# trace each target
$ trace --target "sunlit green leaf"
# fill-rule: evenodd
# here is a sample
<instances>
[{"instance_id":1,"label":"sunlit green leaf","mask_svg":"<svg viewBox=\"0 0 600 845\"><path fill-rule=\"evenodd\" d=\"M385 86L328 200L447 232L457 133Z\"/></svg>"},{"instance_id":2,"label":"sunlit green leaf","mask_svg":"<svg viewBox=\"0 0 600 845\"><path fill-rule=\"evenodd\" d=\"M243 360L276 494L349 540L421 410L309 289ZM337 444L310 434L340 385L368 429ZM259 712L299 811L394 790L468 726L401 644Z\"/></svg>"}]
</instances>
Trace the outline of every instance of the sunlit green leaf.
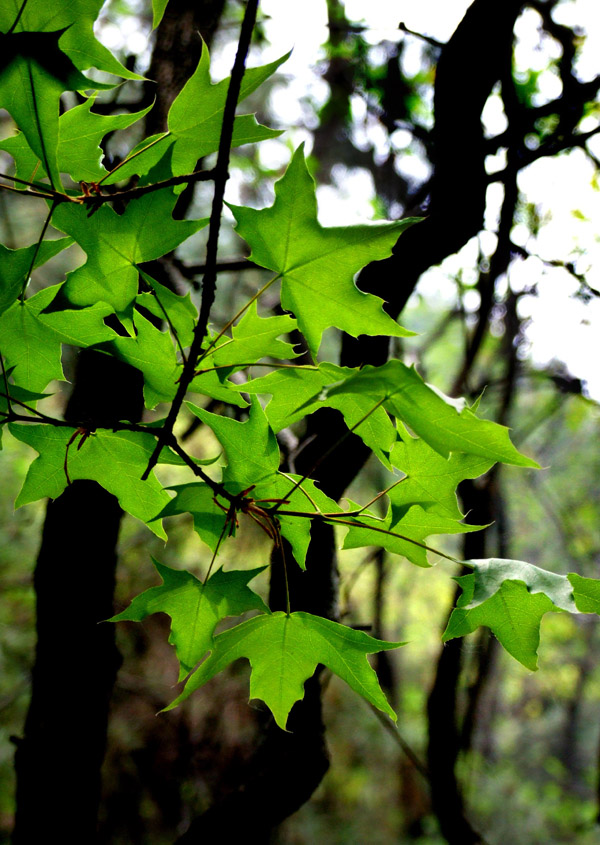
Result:
<instances>
[{"instance_id":1,"label":"sunlit green leaf","mask_svg":"<svg viewBox=\"0 0 600 845\"><path fill-rule=\"evenodd\" d=\"M451 616L443 636L444 641L470 633L482 625L490 628L507 651L529 669L537 670L537 650L539 643L541 619L546 612L562 610L578 612L569 578L552 573L521 561L497 559L467 561L468 565L473 567L473 573L456 578L463 592Z\"/></svg>"},{"instance_id":2,"label":"sunlit green leaf","mask_svg":"<svg viewBox=\"0 0 600 845\"><path fill-rule=\"evenodd\" d=\"M374 399L384 399L384 406L407 425L420 437L441 455L448 457L451 452L458 451L492 460L520 466L539 467L536 462L520 453L510 441L508 429L496 423L478 418L464 403L446 402L440 393L425 383L413 367L408 367L394 358L381 367L365 366L357 373L345 381L331 386L326 392L329 397L351 393L358 393L370 396Z\"/></svg>"},{"instance_id":3,"label":"sunlit green leaf","mask_svg":"<svg viewBox=\"0 0 600 845\"><path fill-rule=\"evenodd\" d=\"M263 700L270 709L278 725L285 730L289 713L294 703L304 697L304 683L314 673L319 663L326 666L369 702L395 720L396 716L381 690L375 673L368 663L367 654L396 648L402 644L377 640L361 631L357 631L326 619L301 612L295 612L288 616L281 611L272 614L257 616L215 637L212 653L189 679L182 694L165 709L171 709L239 657L247 657L251 664L250 697Z\"/></svg>"},{"instance_id":4,"label":"sunlit green leaf","mask_svg":"<svg viewBox=\"0 0 600 845\"><path fill-rule=\"evenodd\" d=\"M393 513L390 507L384 519L379 519L366 512L355 518L348 520L356 523L356 527L350 527L344 540L343 549L367 546L382 547L395 554L404 556L411 562L419 566L428 567L427 551L422 544L431 545L425 542L429 536L445 534L456 534L480 530L483 526L467 525L446 516L426 511L418 505L413 505L398 521L394 522Z\"/></svg>"},{"instance_id":5,"label":"sunlit green leaf","mask_svg":"<svg viewBox=\"0 0 600 845\"><path fill-rule=\"evenodd\" d=\"M230 205L237 222L236 232L252 247L250 260L281 275L282 279L281 301L284 308L293 312L314 356L318 352L323 330L334 325L356 337L360 334L406 336L414 334L404 329L382 310L382 299L359 291L354 282L354 275L369 262L387 257L402 231L415 222L414 217L391 223L325 228L318 223L314 179L309 175L301 146L296 152L283 178L275 186L275 204L268 209L258 210Z\"/></svg>"},{"instance_id":6,"label":"sunlit green leaf","mask_svg":"<svg viewBox=\"0 0 600 845\"><path fill-rule=\"evenodd\" d=\"M106 303L99 303L89 308L43 313L55 298L62 285L44 289L34 296L24 301L18 300L0 316L0 350L14 370L13 374L16 382L27 389L35 391L43 390L51 380L64 378L61 360L61 343L84 347L98 344L116 337L116 333L104 323L104 317L113 312L111 306Z\"/></svg>"},{"instance_id":7,"label":"sunlit green leaf","mask_svg":"<svg viewBox=\"0 0 600 845\"><path fill-rule=\"evenodd\" d=\"M2 269L0 277L0 314L12 304L20 293L26 281L30 270L42 265L63 250L69 247L74 241L70 238L62 238L55 240L43 240L39 246L35 243L21 249L11 250L0 244L0 265Z\"/></svg>"},{"instance_id":8,"label":"sunlit green leaf","mask_svg":"<svg viewBox=\"0 0 600 845\"><path fill-rule=\"evenodd\" d=\"M205 584L188 571L171 569L153 558L153 562L163 582L160 586L150 588L134 598L128 608L107 621L140 621L150 614L163 612L171 616L171 630L169 641L174 646L180 665L180 681L188 674L212 647L214 630L220 620L229 616L237 616L247 611L256 610L268 613L268 609L260 597L247 587L248 582L262 572L266 567L243 571L229 571L217 570Z\"/></svg>"},{"instance_id":9,"label":"sunlit green leaf","mask_svg":"<svg viewBox=\"0 0 600 845\"><path fill-rule=\"evenodd\" d=\"M168 132L145 140L132 149L128 160L106 180L106 185L128 178L135 174L145 175L170 152L170 165L174 176L194 171L197 160L218 150L229 78L213 84L210 77L210 60L208 48L204 45L197 69L173 102L168 117ZM258 124L254 115L242 115L235 118L233 132L232 147L279 136L281 132ZM245 69L238 102L243 100L269 78L286 59L287 55L262 67Z\"/></svg>"},{"instance_id":10,"label":"sunlit green leaf","mask_svg":"<svg viewBox=\"0 0 600 845\"><path fill-rule=\"evenodd\" d=\"M54 499L60 495L68 484L67 471L70 480L92 479L116 496L124 510L146 523L155 534L166 539L166 535L159 521L151 522L168 502L170 497L152 473L147 481L140 480L155 445L155 438L148 434L126 431L114 432L101 429L89 435L82 444L79 435L67 450L67 444L77 429L69 427L56 427L45 425L32 425L10 424L9 428L12 435L35 449L39 454L30 467L22 489L16 501L16 507L47 497Z\"/></svg>"},{"instance_id":11,"label":"sunlit green leaf","mask_svg":"<svg viewBox=\"0 0 600 845\"><path fill-rule=\"evenodd\" d=\"M101 301L110 303L117 312L125 311L138 294L138 270L135 264L155 259L172 250L207 224L208 219L179 221L173 220L172 213L175 200L170 190L160 190L145 195L128 205L124 213L119 215L104 203L93 216L91 225L87 210L83 205L63 203L54 211L52 224L75 239L88 255L87 262L69 274L65 286L65 294L74 305L85 306Z\"/></svg>"},{"instance_id":12,"label":"sunlit green leaf","mask_svg":"<svg viewBox=\"0 0 600 845\"><path fill-rule=\"evenodd\" d=\"M434 511L455 519L462 519L463 515L458 507L456 488L462 480L481 476L494 465L494 461L461 452L452 452L448 458L441 455L429 446L425 440L412 437L403 426L399 426L399 440L394 445L391 452L391 461L394 466L402 470L407 476L389 492L394 521L400 519L410 506L418 504L428 511Z\"/></svg>"}]
</instances>

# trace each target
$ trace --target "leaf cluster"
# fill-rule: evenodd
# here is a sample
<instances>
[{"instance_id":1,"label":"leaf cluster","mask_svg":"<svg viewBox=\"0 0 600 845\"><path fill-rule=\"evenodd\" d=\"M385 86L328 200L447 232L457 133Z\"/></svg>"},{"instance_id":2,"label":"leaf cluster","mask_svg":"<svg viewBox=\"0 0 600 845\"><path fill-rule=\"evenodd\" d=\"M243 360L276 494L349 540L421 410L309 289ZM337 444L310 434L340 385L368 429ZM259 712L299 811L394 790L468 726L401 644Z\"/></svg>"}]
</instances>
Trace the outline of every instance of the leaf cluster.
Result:
<instances>
[{"instance_id":1,"label":"leaf cluster","mask_svg":"<svg viewBox=\"0 0 600 845\"><path fill-rule=\"evenodd\" d=\"M275 73L287 57L248 70L237 59L230 79L212 82L208 49L204 46L197 69L170 108L167 131L139 141L116 168L106 169L101 148L104 137L141 121L147 112L109 116L94 112L96 91L119 83L99 83L83 73L91 68L123 79L136 80L92 35L100 4L99 0L75 0L51 16L43 0L9 1L0 10L0 104L14 120L15 133L0 145L14 159L14 171L0 186L44 205L46 218L37 242L13 250L1 245L0 310L0 427L38 452L15 504L56 497L76 479L92 479L117 497L122 508L164 539L163 518L191 513L195 531L213 555L204 579L153 561L164 583L141 594L112 621L138 620L159 611L171 617L171 637L186 687L170 706L174 706L239 657L251 662L250 696L264 700L283 729L292 705L302 697L304 683L322 663L378 709L395 719L366 655L399 646L311 614L291 611L274 613L247 584L263 569L225 571L217 565L219 554L243 518L254 521L283 555L284 539L294 554L283 565L304 567L314 521L336 525L344 548L378 546L424 569L436 558L455 560L430 545L430 536L469 532L485 527L466 524L455 493L459 482L485 474L497 462L532 468L538 465L514 448L507 429L482 417L477 407L444 396L398 359L379 367L345 368L322 358L324 331L403 337L412 335L385 311L382 300L357 288L354 276L368 263L385 258L414 219L327 228L319 223L314 183L300 146L276 186L273 205L259 210L230 204L238 236L246 242L251 262L266 272L262 284L219 330L210 321L216 274L213 253L217 245L230 146L257 143L281 133L231 109ZM599 581L554 575L520 561L467 561L473 572L458 578L463 593L443 637L463 636L482 624L490 627L509 652L529 668L535 668L541 616L548 611L599 612ZM320 408L335 408L377 458L389 484L368 503L340 505L325 495L311 476L284 472L277 435ZM47 389L64 378L60 356L64 345L95 349L140 371L147 410L167 407L167 414L141 423L124 420L109 429L93 421L56 419L38 409ZM212 246L199 304L160 283L139 265L165 257L205 226ZM76 243L87 258L59 284L29 296L31 272ZM220 465L196 459L177 436L180 419L190 414L214 434L222 450ZM214 206L199 220L176 220L172 215L182 186L200 181L215 182ZM182 464L190 472L189 482L165 489L153 470L158 463ZM263 313L264 292L280 289L277 314ZM65 91L78 91L83 103L60 113L61 98ZM195 172L196 161L218 151L216 169ZM255 613L222 633L214 633L223 619ZM296 364L299 352L289 337L300 338L309 363ZM206 409L208 399L227 409L219 415ZM167 4L154 0L155 26ZM248 368L267 367L266 374L250 378Z\"/></svg>"}]
</instances>

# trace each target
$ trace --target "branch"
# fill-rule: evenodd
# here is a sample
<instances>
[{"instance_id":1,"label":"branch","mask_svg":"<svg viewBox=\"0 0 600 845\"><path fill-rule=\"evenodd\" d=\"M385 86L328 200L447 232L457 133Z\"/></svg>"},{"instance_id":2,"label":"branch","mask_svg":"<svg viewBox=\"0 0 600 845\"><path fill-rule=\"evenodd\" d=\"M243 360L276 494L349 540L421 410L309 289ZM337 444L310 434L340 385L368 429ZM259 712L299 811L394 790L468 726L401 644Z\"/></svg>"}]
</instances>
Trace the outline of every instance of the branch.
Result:
<instances>
[{"instance_id":1,"label":"branch","mask_svg":"<svg viewBox=\"0 0 600 845\"><path fill-rule=\"evenodd\" d=\"M189 184L201 181L208 181L214 179L218 168L215 169L196 171L190 174L177 176L145 186L138 187L110 194L97 194L89 196L83 195L72 200L94 208L107 202L129 200L136 199L146 194L165 188L176 186L182 184Z\"/></svg>"},{"instance_id":2,"label":"branch","mask_svg":"<svg viewBox=\"0 0 600 845\"><path fill-rule=\"evenodd\" d=\"M444 47L444 43L439 41L432 37L412 30L407 27L404 22L400 22L398 26L399 30L407 34L415 37L423 41L436 48L440 49Z\"/></svg>"},{"instance_id":3,"label":"branch","mask_svg":"<svg viewBox=\"0 0 600 845\"><path fill-rule=\"evenodd\" d=\"M164 428L142 478L146 479L157 462L163 445L172 437L173 427L190 383L193 379L197 361L201 351L208 324L209 317L216 293L216 270L220 220L223 206L225 187L229 177L228 168L236 108L256 17L259 0L248 0L243 19L238 47L227 92L214 179L215 187L211 212L207 248L206 270L202 285L202 295L199 318L194 331L194 338L187 361L184 366L178 389L165 422Z\"/></svg>"},{"instance_id":4,"label":"branch","mask_svg":"<svg viewBox=\"0 0 600 845\"><path fill-rule=\"evenodd\" d=\"M245 258L234 259L218 262L213 269L217 272L232 272L240 270L253 269L266 269ZM186 277L203 274L207 271L207 264L186 265L181 261L177 259L173 262L178 270Z\"/></svg>"}]
</instances>

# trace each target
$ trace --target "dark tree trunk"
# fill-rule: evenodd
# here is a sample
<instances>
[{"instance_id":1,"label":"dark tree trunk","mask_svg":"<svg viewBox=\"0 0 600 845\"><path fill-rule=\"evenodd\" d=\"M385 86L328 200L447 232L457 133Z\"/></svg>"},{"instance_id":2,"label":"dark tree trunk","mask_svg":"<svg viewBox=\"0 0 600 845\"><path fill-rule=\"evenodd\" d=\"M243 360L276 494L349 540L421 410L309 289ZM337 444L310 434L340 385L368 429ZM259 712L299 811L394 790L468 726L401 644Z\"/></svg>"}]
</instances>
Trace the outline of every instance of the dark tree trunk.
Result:
<instances>
[{"instance_id":1,"label":"dark tree trunk","mask_svg":"<svg viewBox=\"0 0 600 845\"><path fill-rule=\"evenodd\" d=\"M94 842L100 791L100 770L105 750L109 700L120 661L112 624L98 624L112 615L117 541L122 512L116 499L93 481L74 481L59 498L48 505L34 581L37 603L37 644L32 679L32 694L23 738L16 740L17 808L13 841L21 845L45 841L49 830L56 830L62 843ZM75 388L64 417L78 425L109 426L121 419L139 420L142 410L140 373L107 356L87 350L80 355Z\"/></svg>"}]
</instances>

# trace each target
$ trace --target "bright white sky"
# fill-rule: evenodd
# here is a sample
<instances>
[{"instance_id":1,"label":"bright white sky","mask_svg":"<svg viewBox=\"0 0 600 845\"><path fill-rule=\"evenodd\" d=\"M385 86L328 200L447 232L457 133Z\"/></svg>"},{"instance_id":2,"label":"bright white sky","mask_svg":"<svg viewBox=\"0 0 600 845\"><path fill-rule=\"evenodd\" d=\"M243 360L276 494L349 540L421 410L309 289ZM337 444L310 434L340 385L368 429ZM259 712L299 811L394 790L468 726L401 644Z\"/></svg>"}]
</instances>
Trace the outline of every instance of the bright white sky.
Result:
<instances>
[{"instance_id":1,"label":"bright white sky","mask_svg":"<svg viewBox=\"0 0 600 845\"><path fill-rule=\"evenodd\" d=\"M586 305L572 296L579 286L565 270L549 267L544 261L571 261L592 287L600 289L600 194L593 165L581 150L550 159L542 159L522 172L518 183L525 199L535 204L544 223L537 238L532 237L524 225L515 226L512 239L539 257L513 263L509 284L516 290L536 284L540 295L521 298L522 316L532 318L528 332L533 360L539 365L556 358L565 362L573 375L586 379L590 394L600 400L600 301L596 298ZM293 47L293 54L281 70L287 82L274 92L272 105L282 126L289 127L281 140L266 142L259 147L262 158L272 167L282 166L290 157L290 148L311 137L304 124L311 111L302 105L307 96L319 104L327 98L327 87L318 74L323 62L322 45L327 39L325 0L261 0L261 14L269 18L265 28L270 44L261 61L271 60ZM442 41L449 39L472 0L345 0L347 18L367 25L365 37L374 45L401 37L406 39L405 61L419 67L421 42L398 32L398 22ZM343 186L319 188L320 219L325 224L355 223L371 216L372 180L365 170L343 173ZM581 79L588 80L600 73L600 26L597 0L565 0L556 12L557 21L582 27L588 35L576 69ZM517 23L516 69L545 69L549 57L561 55L559 45L551 39L540 40L537 13L528 9ZM422 293L452 301L455 289L450 277L462 267L472 267L477 244L469 243L460 254L426 273L419 286ZM493 249L497 214L503 194L499 185L490 187L486 220L487 234L479 240L483 249ZM139 53L148 46L133 20L127 33L127 21L112 33L115 40L127 41L128 49ZM506 124L499 99L490 97L483 117L490 135L501 132ZM235 44L213 58L212 70L215 80L229 75L235 52ZM560 94L560 80L549 70L540 77L541 101ZM424 166L417 157L398 157L398 166L420 176ZM362 130L365 140L378 146L385 143L383 132L368 126ZM597 126L599 115L587 118L586 131ZM596 156L600 158L600 135L591 145ZM500 159L488 162L490 171L503 166ZM104 41L111 40L110 31L103 31Z\"/></svg>"}]
</instances>

